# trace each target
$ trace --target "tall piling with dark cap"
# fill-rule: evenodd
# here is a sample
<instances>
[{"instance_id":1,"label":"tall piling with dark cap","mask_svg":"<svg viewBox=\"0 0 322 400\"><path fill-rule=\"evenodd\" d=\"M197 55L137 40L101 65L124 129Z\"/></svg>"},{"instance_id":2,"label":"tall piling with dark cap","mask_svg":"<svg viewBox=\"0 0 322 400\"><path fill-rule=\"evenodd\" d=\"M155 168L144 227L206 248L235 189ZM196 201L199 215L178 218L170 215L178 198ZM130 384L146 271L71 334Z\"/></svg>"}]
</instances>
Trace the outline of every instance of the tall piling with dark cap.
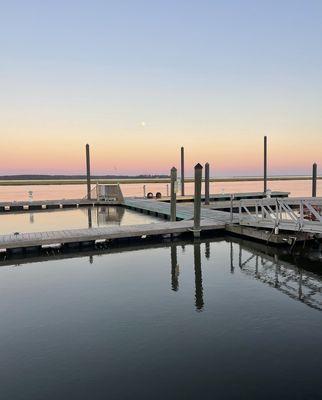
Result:
<instances>
[{"instance_id":1,"label":"tall piling with dark cap","mask_svg":"<svg viewBox=\"0 0 322 400\"><path fill-rule=\"evenodd\" d=\"M266 193L267 189L267 136L264 136L264 178L264 193Z\"/></svg>"},{"instance_id":2,"label":"tall piling with dark cap","mask_svg":"<svg viewBox=\"0 0 322 400\"><path fill-rule=\"evenodd\" d=\"M181 147L181 195L184 196L185 194L185 185L184 178L185 180L184 167L184 147Z\"/></svg>"},{"instance_id":3,"label":"tall piling with dark cap","mask_svg":"<svg viewBox=\"0 0 322 400\"><path fill-rule=\"evenodd\" d=\"M91 199L91 184L90 167L90 155L89 144L86 144L86 167L87 185L87 198L90 199Z\"/></svg>"},{"instance_id":4,"label":"tall piling with dark cap","mask_svg":"<svg viewBox=\"0 0 322 400\"><path fill-rule=\"evenodd\" d=\"M312 173L312 197L316 197L317 195L317 164L315 163L313 164Z\"/></svg>"},{"instance_id":5,"label":"tall piling with dark cap","mask_svg":"<svg viewBox=\"0 0 322 400\"><path fill-rule=\"evenodd\" d=\"M202 165L198 163L195 167L194 170L194 179L195 183L194 198L194 226L193 230L194 234L194 237L200 237L200 230L201 208L201 196L202 174L202 169L203 169Z\"/></svg>"},{"instance_id":6,"label":"tall piling with dark cap","mask_svg":"<svg viewBox=\"0 0 322 400\"><path fill-rule=\"evenodd\" d=\"M177 170L174 166L171 170L171 216L170 220L172 221L176 221L176 194L177 174Z\"/></svg>"},{"instance_id":7,"label":"tall piling with dark cap","mask_svg":"<svg viewBox=\"0 0 322 400\"><path fill-rule=\"evenodd\" d=\"M209 205L209 195L210 181L210 176L209 165L208 161L205 165L205 205Z\"/></svg>"}]
</instances>

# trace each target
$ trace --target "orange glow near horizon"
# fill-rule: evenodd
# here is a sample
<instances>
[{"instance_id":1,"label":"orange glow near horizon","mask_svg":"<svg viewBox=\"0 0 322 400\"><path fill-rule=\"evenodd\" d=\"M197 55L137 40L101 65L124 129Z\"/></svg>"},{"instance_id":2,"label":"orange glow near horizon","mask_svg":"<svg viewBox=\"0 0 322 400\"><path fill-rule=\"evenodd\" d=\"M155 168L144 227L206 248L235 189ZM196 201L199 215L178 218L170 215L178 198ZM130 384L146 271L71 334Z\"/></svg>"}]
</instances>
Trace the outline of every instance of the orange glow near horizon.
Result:
<instances>
[{"instance_id":1,"label":"orange glow near horizon","mask_svg":"<svg viewBox=\"0 0 322 400\"><path fill-rule=\"evenodd\" d=\"M2 144L1 175L10 174L83 174L85 170L85 142L89 143L91 147L91 168L93 174L126 174L130 175L145 174L167 174L172 166L180 166L180 148L183 144L185 148L185 163L187 176L193 174L193 166L198 162L202 163L209 162L211 166L211 174L224 176L233 175L260 175L262 171L262 155L263 137L259 135L239 138L235 137L212 137L208 135L198 138L186 138L178 136L178 140L173 140L170 135L154 135L150 132L138 137L117 135L102 139L99 135L86 139L81 135L78 139L75 135L65 136L49 135L49 140L42 136L27 135L19 138L16 144L9 136L8 142ZM310 173L312 162L319 162L321 143L313 142L306 143L299 139L292 139L293 146L291 149L286 140L268 136L269 154L269 173L274 174L282 173L287 174Z\"/></svg>"}]
</instances>

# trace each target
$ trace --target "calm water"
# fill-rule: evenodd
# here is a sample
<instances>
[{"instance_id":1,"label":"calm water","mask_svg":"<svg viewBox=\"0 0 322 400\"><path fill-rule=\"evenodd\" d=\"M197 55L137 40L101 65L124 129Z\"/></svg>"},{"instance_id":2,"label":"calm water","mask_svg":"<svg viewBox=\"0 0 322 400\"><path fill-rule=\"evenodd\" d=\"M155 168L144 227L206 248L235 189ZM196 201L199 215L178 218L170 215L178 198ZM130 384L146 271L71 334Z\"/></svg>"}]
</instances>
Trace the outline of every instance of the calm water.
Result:
<instances>
[{"instance_id":1,"label":"calm water","mask_svg":"<svg viewBox=\"0 0 322 400\"><path fill-rule=\"evenodd\" d=\"M0 267L0 382L0 398L13 400L40 399L316 399L321 398L322 336L322 277L300 267L312 267L309 262L295 266L292 257L275 254L272 249L256 244L219 239L213 242L170 246L111 254L87 255L44 262Z\"/></svg>"},{"instance_id":2,"label":"calm water","mask_svg":"<svg viewBox=\"0 0 322 400\"><path fill-rule=\"evenodd\" d=\"M127 225L144 224L156 222L160 222L160 219L150 216L138 213L121 207L110 206L108 207L84 207L72 209L51 210L41 211L0 214L0 234L6 234L16 232L35 232L51 230L58 230L78 228L99 227L114 225Z\"/></svg>"},{"instance_id":3,"label":"calm water","mask_svg":"<svg viewBox=\"0 0 322 400\"><path fill-rule=\"evenodd\" d=\"M80 198L84 197L86 193L86 189L85 185L51 185L37 186L27 185L14 187L6 186L0 186L0 201L7 200L28 200L28 192L33 190L33 199L51 199L74 198ZM210 183L210 193L227 193L238 192L263 191L263 182L224 182L222 183ZM293 196L311 196L311 181L277 181L275 182L269 182L268 186L272 190L288 191ZM121 185L122 191L125 196L143 196L143 184L129 184L125 185ZM163 196L167 195L167 184L146 184L146 191L154 194L159 191ZM193 194L194 190L193 182L186 184L186 194ZM317 186L317 194L322 196L322 181L318 179Z\"/></svg>"},{"instance_id":4,"label":"calm water","mask_svg":"<svg viewBox=\"0 0 322 400\"><path fill-rule=\"evenodd\" d=\"M149 245L143 249L126 249L92 250L87 253L60 253L46 261L42 259L0 260L0 399L20 400L67 399L271 399L321 399L322 335L322 288L321 249L311 250L306 254L302 251L292 256L285 251L250 242L219 238L208 242ZM125 224L154 223L158 219L118 207L98 207L9 214L0 215L0 228L3 233ZM83 186L34 186L34 198L81 197L84 193ZM305 181L272 183L271 188L291 191L293 195L310 195L310 183ZM29 187L0 187L0 198L27 199ZM261 183L229 183L216 192L253 191L261 190ZM123 190L126 195L141 195L142 185L129 185ZM147 191L167 191L156 184Z\"/></svg>"}]
</instances>

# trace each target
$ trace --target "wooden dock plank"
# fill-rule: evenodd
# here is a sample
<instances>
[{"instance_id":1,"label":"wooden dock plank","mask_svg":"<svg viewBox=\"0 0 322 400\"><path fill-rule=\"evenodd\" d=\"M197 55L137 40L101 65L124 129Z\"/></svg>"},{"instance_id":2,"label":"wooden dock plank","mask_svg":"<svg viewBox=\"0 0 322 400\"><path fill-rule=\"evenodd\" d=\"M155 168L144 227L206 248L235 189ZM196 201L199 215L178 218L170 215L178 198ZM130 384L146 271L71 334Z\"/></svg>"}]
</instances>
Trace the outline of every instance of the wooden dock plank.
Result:
<instances>
[{"instance_id":1,"label":"wooden dock plank","mask_svg":"<svg viewBox=\"0 0 322 400\"><path fill-rule=\"evenodd\" d=\"M175 233L182 233L187 232L193 228L193 221L179 221L177 222L165 222L125 226L112 226L104 228L76 229L58 231L40 232L36 232L31 234L5 235L0 235L0 248L5 249L29 247L60 243L68 243L94 241L100 239L108 239L127 238L145 236L161 235ZM217 221L203 220L201 226L201 230L216 230L225 228L225 224L221 223Z\"/></svg>"},{"instance_id":2,"label":"wooden dock plank","mask_svg":"<svg viewBox=\"0 0 322 400\"><path fill-rule=\"evenodd\" d=\"M124 201L125 206L149 212L162 214L169 217L170 215L170 205L169 203L157 201L152 199L148 199L126 198ZM223 222L227 222L230 221L230 213L209 209L202 207L201 212L201 219L210 219ZM177 204L177 218L182 219L192 219L194 214L194 208L193 204Z\"/></svg>"}]
</instances>

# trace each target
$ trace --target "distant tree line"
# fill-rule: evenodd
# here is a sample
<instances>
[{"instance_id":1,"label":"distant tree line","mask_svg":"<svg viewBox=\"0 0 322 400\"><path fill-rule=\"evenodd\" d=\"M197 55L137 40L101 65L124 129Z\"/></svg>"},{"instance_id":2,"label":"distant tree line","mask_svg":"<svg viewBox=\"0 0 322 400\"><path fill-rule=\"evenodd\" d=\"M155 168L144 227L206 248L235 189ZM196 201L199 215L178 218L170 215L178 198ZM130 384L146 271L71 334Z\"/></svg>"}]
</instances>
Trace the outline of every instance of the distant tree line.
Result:
<instances>
[{"instance_id":1,"label":"distant tree line","mask_svg":"<svg viewBox=\"0 0 322 400\"><path fill-rule=\"evenodd\" d=\"M0 180L43 180L72 179L85 179L87 175L56 175L34 174L29 175L8 175L0 176ZM133 176L129 175L91 175L91 179L140 179L163 178L169 178L169 175L159 175L143 174L141 175L137 175Z\"/></svg>"}]
</instances>

